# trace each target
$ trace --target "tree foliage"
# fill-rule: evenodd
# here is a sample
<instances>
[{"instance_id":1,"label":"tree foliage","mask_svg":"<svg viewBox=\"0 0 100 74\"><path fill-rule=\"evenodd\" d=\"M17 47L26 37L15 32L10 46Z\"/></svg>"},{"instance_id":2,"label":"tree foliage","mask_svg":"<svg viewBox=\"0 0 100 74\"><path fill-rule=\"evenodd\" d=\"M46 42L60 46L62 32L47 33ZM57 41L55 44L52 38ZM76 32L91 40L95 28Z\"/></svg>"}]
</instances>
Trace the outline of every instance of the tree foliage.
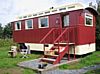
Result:
<instances>
[{"instance_id":1,"label":"tree foliage","mask_svg":"<svg viewBox=\"0 0 100 74\"><path fill-rule=\"evenodd\" d=\"M12 38L12 27L10 23L8 24L4 27L3 34L4 38Z\"/></svg>"},{"instance_id":2,"label":"tree foliage","mask_svg":"<svg viewBox=\"0 0 100 74\"><path fill-rule=\"evenodd\" d=\"M3 28L1 22L0 24L0 38L2 38L3 32Z\"/></svg>"},{"instance_id":3,"label":"tree foliage","mask_svg":"<svg viewBox=\"0 0 100 74\"><path fill-rule=\"evenodd\" d=\"M0 26L0 38L3 39L8 38L12 38L12 27L10 23L9 23L4 27L3 28L1 23Z\"/></svg>"},{"instance_id":4,"label":"tree foliage","mask_svg":"<svg viewBox=\"0 0 100 74\"><path fill-rule=\"evenodd\" d=\"M100 50L100 4L98 4L98 6L97 10L99 14L96 18L96 46L97 50Z\"/></svg>"}]
</instances>

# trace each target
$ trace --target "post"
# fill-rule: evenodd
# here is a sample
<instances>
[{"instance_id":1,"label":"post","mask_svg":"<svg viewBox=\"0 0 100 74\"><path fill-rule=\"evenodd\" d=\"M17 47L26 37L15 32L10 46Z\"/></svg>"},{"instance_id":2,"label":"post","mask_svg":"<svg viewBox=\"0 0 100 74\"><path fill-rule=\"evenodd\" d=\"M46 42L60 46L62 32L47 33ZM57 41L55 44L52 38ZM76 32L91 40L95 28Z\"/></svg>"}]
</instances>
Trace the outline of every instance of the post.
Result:
<instances>
[{"instance_id":1,"label":"post","mask_svg":"<svg viewBox=\"0 0 100 74\"><path fill-rule=\"evenodd\" d=\"M68 62L70 59L70 55L69 44L69 33L70 29L69 27L67 33L68 31L68 39L67 43L68 49Z\"/></svg>"},{"instance_id":2,"label":"post","mask_svg":"<svg viewBox=\"0 0 100 74\"><path fill-rule=\"evenodd\" d=\"M76 59L75 54L75 45L74 48L74 59Z\"/></svg>"},{"instance_id":3,"label":"post","mask_svg":"<svg viewBox=\"0 0 100 74\"><path fill-rule=\"evenodd\" d=\"M60 49L59 40L58 43L58 48L59 60L59 64L60 62Z\"/></svg>"}]
</instances>

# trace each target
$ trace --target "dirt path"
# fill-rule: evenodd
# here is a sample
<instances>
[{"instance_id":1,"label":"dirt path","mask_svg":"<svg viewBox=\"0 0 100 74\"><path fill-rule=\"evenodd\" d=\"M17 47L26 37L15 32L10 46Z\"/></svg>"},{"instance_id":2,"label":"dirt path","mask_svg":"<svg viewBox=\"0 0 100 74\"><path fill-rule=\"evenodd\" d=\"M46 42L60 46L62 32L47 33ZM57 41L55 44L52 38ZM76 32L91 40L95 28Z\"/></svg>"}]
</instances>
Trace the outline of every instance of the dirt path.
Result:
<instances>
[{"instance_id":1,"label":"dirt path","mask_svg":"<svg viewBox=\"0 0 100 74\"><path fill-rule=\"evenodd\" d=\"M81 69L73 70L62 70L56 69L58 70L46 71L39 74L83 74L90 70L100 69L100 63L99 65L89 66L90 67L85 67Z\"/></svg>"}]
</instances>

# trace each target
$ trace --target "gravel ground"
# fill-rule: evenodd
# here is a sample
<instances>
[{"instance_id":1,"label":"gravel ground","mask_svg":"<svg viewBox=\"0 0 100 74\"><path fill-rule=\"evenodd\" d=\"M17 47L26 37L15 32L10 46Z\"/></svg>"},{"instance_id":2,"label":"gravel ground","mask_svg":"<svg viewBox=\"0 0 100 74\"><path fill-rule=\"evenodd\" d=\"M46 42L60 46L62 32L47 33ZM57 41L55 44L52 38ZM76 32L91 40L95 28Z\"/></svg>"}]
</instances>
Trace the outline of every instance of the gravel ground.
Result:
<instances>
[{"instance_id":1,"label":"gravel ground","mask_svg":"<svg viewBox=\"0 0 100 74\"><path fill-rule=\"evenodd\" d=\"M42 58L38 59L28 61L20 62L18 65L18 66L26 68L29 68L37 70L38 69L38 65L42 63L41 61L40 63L40 59ZM52 65L53 64L48 64L47 68L48 67L51 67Z\"/></svg>"},{"instance_id":2,"label":"gravel ground","mask_svg":"<svg viewBox=\"0 0 100 74\"><path fill-rule=\"evenodd\" d=\"M98 65L97 65L81 68L83 69L71 70L62 70L56 69L48 71L44 71L43 73L43 71L38 73L39 74L83 74L88 71L90 70L99 69L100 68L100 64ZM22 62L18 64L20 67L29 68L36 70L38 69L38 64L40 64L39 60L41 59L37 59L35 60L34 60ZM52 64L48 64L47 68L48 67L52 67L53 65Z\"/></svg>"},{"instance_id":3,"label":"gravel ground","mask_svg":"<svg viewBox=\"0 0 100 74\"><path fill-rule=\"evenodd\" d=\"M58 70L60 69L49 71L43 72L40 74L83 74L90 70L100 69L100 65L95 65L93 66L85 67L81 69L75 70Z\"/></svg>"}]
</instances>

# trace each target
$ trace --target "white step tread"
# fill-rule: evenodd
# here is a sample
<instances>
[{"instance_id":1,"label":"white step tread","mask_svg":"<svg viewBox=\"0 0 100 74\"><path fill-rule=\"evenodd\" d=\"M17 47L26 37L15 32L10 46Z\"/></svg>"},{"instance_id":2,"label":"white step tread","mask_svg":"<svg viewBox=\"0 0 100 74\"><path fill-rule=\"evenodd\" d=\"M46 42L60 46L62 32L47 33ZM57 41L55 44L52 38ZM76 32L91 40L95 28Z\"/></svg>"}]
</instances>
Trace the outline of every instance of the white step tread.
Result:
<instances>
[{"instance_id":1,"label":"white step tread","mask_svg":"<svg viewBox=\"0 0 100 74\"><path fill-rule=\"evenodd\" d=\"M42 60L54 61L57 61L55 59L47 58L42 58Z\"/></svg>"},{"instance_id":2,"label":"white step tread","mask_svg":"<svg viewBox=\"0 0 100 74\"><path fill-rule=\"evenodd\" d=\"M65 47L60 47L59 53L60 52L61 52L65 50ZM59 50L57 49L53 50L57 52Z\"/></svg>"},{"instance_id":3,"label":"white step tread","mask_svg":"<svg viewBox=\"0 0 100 74\"><path fill-rule=\"evenodd\" d=\"M58 57L60 55L48 55L46 56L51 56Z\"/></svg>"},{"instance_id":4,"label":"white step tread","mask_svg":"<svg viewBox=\"0 0 100 74\"><path fill-rule=\"evenodd\" d=\"M57 57L60 55L51 55Z\"/></svg>"},{"instance_id":5,"label":"white step tread","mask_svg":"<svg viewBox=\"0 0 100 74\"><path fill-rule=\"evenodd\" d=\"M76 43L59 43L60 44L68 44L71 45ZM59 44L57 43L55 43L55 44Z\"/></svg>"}]
</instances>

